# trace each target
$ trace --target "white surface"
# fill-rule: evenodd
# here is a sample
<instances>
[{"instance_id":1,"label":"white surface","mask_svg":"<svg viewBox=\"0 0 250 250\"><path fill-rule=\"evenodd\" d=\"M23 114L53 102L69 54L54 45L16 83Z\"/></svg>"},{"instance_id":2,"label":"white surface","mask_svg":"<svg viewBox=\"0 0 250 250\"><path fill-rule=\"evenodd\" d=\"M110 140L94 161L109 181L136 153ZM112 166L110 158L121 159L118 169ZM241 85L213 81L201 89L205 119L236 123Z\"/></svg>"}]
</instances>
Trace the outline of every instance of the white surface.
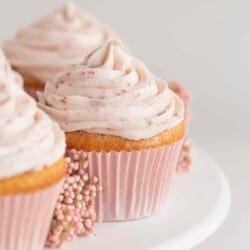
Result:
<instances>
[{"instance_id":1,"label":"white surface","mask_svg":"<svg viewBox=\"0 0 250 250\"><path fill-rule=\"evenodd\" d=\"M73 250L86 249L97 250L101 249L118 250L185 250L190 249L202 241L215 231L219 225L223 222L229 210L231 198L229 185L224 175L215 162L210 159L207 155L200 150L197 150L196 159L192 171L188 174L184 174L179 176L175 176L168 203L166 209L157 215L147 219L123 223L107 223L101 224L96 227L96 236L84 238L67 245L63 250Z\"/></svg>"},{"instance_id":2,"label":"white surface","mask_svg":"<svg viewBox=\"0 0 250 250\"><path fill-rule=\"evenodd\" d=\"M250 0L156 0L152 1L134 0L119 1L115 0L77 0L79 4L89 10L103 21L109 24L119 32L136 55L145 61L156 74L172 79L178 79L186 83L193 95L193 105L194 117L192 131L195 141L219 162L229 180L232 187L233 203L229 216L223 226L210 238L198 246L194 250L225 250L250 250L250 200L249 196L250 184L249 178L250 174L250 66ZM11 0L5 1L1 0L0 5L1 20L0 25L0 41L12 36L17 28L36 19L36 17L45 13L64 1L60 0L45 0L41 1L25 0L21 1Z\"/></svg>"}]
</instances>

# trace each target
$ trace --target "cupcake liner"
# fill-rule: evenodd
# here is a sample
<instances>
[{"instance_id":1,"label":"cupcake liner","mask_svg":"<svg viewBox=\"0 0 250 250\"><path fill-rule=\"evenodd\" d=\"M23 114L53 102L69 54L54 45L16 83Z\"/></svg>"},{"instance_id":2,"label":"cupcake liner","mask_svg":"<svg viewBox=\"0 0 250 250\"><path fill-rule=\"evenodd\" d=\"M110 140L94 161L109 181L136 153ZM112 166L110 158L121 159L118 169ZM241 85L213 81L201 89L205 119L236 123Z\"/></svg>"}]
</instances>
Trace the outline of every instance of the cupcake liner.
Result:
<instances>
[{"instance_id":1,"label":"cupcake liner","mask_svg":"<svg viewBox=\"0 0 250 250\"><path fill-rule=\"evenodd\" d=\"M183 140L160 148L138 151L104 152L88 152L89 170L90 177L97 177L104 191L97 194L96 208L98 221L123 221L140 219L145 217L149 217L160 210L165 206L168 194L170 184L173 174L176 170L177 161L178 161L183 142Z\"/></svg>"},{"instance_id":2,"label":"cupcake liner","mask_svg":"<svg viewBox=\"0 0 250 250\"><path fill-rule=\"evenodd\" d=\"M57 198L62 186L63 181L61 181L48 188L29 194L10 195L6 196L0 196L0 250L42 250L44 247L56 202Z\"/></svg>"}]
</instances>

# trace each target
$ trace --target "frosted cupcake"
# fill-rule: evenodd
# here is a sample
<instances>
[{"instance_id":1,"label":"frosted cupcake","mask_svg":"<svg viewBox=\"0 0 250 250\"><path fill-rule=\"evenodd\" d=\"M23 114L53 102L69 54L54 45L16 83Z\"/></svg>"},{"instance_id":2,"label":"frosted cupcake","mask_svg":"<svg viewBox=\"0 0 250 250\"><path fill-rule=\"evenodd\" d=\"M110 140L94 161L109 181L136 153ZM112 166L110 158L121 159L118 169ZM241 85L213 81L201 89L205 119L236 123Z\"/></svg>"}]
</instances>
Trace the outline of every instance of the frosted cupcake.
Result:
<instances>
[{"instance_id":1,"label":"frosted cupcake","mask_svg":"<svg viewBox=\"0 0 250 250\"><path fill-rule=\"evenodd\" d=\"M0 48L0 79L6 81L10 82L14 82L15 83L21 87L23 86L23 80L20 74L19 74L13 70L12 69L4 54L2 50Z\"/></svg>"},{"instance_id":2,"label":"frosted cupcake","mask_svg":"<svg viewBox=\"0 0 250 250\"><path fill-rule=\"evenodd\" d=\"M44 112L38 109L34 100L15 84L11 82L2 82L0 79L0 249L7 250L19 249L32 250L42 250L44 246L55 206L66 170L65 162L63 157L65 149L65 138L64 134L56 123L52 122Z\"/></svg>"},{"instance_id":3,"label":"frosted cupcake","mask_svg":"<svg viewBox=\"0 0 250 250\"><path fill-rule=\"evenodd\" d=\"M103 25L81 9L71 3L64 5L45 17L31 25L22 29L16 34L15 38L7 42L4 46L4 50L13 67L23 76L25 89L34 96L36 90L43 90L45 82L57 73L65 70L69 65L76 64L82 61L83 56L102 44L113 36L108 28Z\"/></svg>"},{"instance_id":4,"label":"frosted cupcake","mask_svg":"<svg viewBox=\"0 0 250 250\"><path fill-rule=\"evenodd\" d=\"M97 176L104 191L98 195L97 208L98 219L106 221L121 221L138 219L150 216L162 209L165 205L170 184L180 152L185 131L184 124L184 105L181 99L171 91L165 81L154 77L143 63L125 53L120 43L114 40L102 46L87 56L83 64L78 65L63 73L58 74L55 78L47 83L44 92L39 94L39 106L58 122L66 134L67 148L87 152L89 162L90 176Z\"/></svg>"}]
</instances>

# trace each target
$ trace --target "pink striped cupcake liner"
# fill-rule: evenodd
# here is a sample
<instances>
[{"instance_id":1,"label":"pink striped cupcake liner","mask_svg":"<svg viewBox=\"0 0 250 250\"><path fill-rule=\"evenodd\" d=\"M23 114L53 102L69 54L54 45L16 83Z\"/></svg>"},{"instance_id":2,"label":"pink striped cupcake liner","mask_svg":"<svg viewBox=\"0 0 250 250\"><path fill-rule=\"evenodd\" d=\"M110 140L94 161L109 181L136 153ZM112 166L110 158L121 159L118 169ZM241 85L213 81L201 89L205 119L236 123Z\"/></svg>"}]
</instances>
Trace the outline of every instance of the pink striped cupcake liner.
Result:
<instances>
[{"instance_id":1,"label":"pink striped cupcake liner","mask_svg":"<svg viewBox=\"0 0 250 250\"><path fill-rule=\"evenodd\" d=\"M16 195L0 196L0 250L42 250L44 247L56 202L62 186L63 181L61 181L51 187L33 193Z\"/></svg>"},{"instance_id":2,"label":"pink striped cupcake liner","mask_svg":"<svg viewBox=\"0 0 250 250\"><path fill-rule=\"evenodd\" d=\"M177 163L183 143L183 139L173 144L155 149L128 152L124 151L118 152L88 152L89 168L90 177L97 177L104 191L97 194L96 207L97 217L99 221L123 221L140 219L151 216L161 210L166 204L170 183L173 175L176 170Z\"/></svg>"}]
</instances>

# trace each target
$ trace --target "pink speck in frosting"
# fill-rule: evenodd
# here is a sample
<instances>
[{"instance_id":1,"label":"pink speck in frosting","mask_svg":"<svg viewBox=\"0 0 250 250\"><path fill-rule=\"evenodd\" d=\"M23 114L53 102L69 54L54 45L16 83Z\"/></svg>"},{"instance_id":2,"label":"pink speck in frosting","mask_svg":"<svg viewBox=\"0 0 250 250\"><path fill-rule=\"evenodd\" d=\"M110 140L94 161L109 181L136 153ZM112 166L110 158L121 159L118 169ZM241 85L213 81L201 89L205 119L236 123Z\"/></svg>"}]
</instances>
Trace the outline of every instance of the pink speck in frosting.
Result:
<instances>
[{"instance_id":1,"label":"pink speck in frosting","mask_svg":"<svg viewBox=\"0 0 250 250\"><path fill-rule=\"evenodd\" d=\"M135 94L134 92L134 97L137 98L141 96L142 95L138 92L136 92Z\"/></svg>"},{"instance_id":2,"label":"pink speck in frosting","mask_svg":"<svg viewBox=\"0 0 250 250\"><path fill-rule=\"evenodd\" d=\"M34 120L37 121L39 121L41 117L39 113L40 112L36 112L34 116Z\"/></svg>"},{"instance_id":3,"label":"pink speck in frosting","mask_svg":"<svg viewBox=\"0 0 250 250\"><path fill-rule=\"evenodd\" d=\"M2 84L0 86L0 91L4 91L6 88L6 86Z\"/></svg>"},{"instance_id":4,"label":"pink speck in frosting","mask_svg":"<svg viewBox=\"0 0 250 250\"><path fill-rule=\"evenodd\" d=\"M66 75L68 77L70 77L72 73L71 72L67 72Z\"/></svg>"},{"instance_id":5,"label":"pink speck in frosting","mask_svg":"<svg viewBox=\"0 0 250 250\"><path fill-rule=\"evenodd\" d=\"M66 115L63 119L63 120L67 125L69 122L69 117L67 116Z\"/></svg>"},{"instance_id":6,"label":"pink speck in frosting","mask_svg":"<svg viewBox=\"0 0 250 250\"><path fill-rule=\"evenodd\" d=\"M85 76L87 74L85 73L87 72L83 71L82 70L81 75Z\"/></svg>"},{"instance_id":7,"label":"pink speck in frosting","mask_svg":"<svg viewBox=\"0 0 250 250\"><path fill-rule=\"evenodd\" d=\"M123 89L120 91L124 94L128 92L124 89Z\"/></svg>"},{"instance_id":8,"label":"pink speck in frosting","mask_svg":"<svg viewBox=\"0 0 250 250\"><path fill-rule=\"evenodd\" d=\"M93 76L94 74L95 76L95 72L93 71L88 71L88 74Z\"/></svg>"},{"instance_id":9,"label":"pink speck in frosting","mask_svg":"<svg viewBox=\"0 0 250 250\"><path fill-rule=\"evenodd\" d=\"M74 40L70 40L68 41L66 46L72 48L70 47L74 47L75 43Z\"/></svg>"},{"instance_id":10,"label":"pink speck in frosting","mask_svg":"<svg viewBox=\"0 0 250 250\"><path fill-rule=\"evenodd\" d=\"M147 123L150 127L152 125L152 121L148 120Z\"/></svg>"},{"instance_id":11,"label":"pink speck in frosting","mask_svg":"<svg viewBox=\"0 0 250 250\"><path fill-rule=\"evenodd\" d=\"M95 108L96 107L101 105L101 101L99 100L92 100L91 102L91 106L92 104Z\"/></svg>"},{"instance_id":12,"label":"pink speck in frosting","mask_svg":"<svg viewBox=\"0 0 250 250\"><path fill-rule=\"evenodd\" d=\"M67 102L67 97L64 97L61 99L61 103L66 104Z\"/></svg>"}]
</instances>

